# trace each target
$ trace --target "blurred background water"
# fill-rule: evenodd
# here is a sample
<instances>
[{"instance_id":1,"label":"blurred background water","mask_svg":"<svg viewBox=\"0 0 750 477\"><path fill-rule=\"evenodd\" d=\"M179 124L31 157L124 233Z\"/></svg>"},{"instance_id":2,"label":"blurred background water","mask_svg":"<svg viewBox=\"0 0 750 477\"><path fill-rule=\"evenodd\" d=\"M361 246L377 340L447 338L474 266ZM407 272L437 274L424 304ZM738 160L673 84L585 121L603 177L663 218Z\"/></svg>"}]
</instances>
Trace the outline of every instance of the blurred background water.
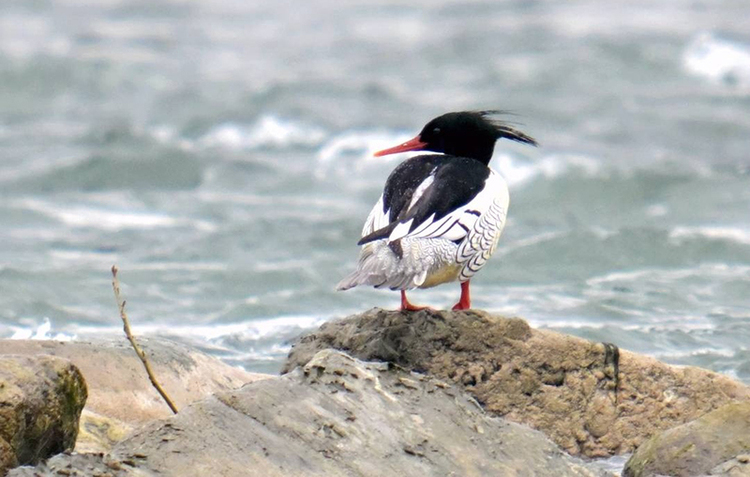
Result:
<instances>
[{"instance_id":1,"label":"blurred background water","mask_svg":"<svg viewBox=\"0 0 750 477\"><path fill-rule=\"evenodd\" d=\"M398 293L368 289L334 292L334 284L355 265L359 231L389 172L403 157L372 158L372 152L414 136L430 118L452 110L497 108L514 111L520 128L542 142L539 149L499 142L492 165L507 178L512 193L509 220L495 257L473 281L474 307L526 318L531 324L608 342L673 363L703 366L750 382L750 4L745 0L598 1L385 1L239 1L4 0L0 6L0 338L81 338L121 332L110 283L110 266L117 262L135 333L176 338L252 371L277 372L292 337L329 319L375 307L396 308ZM411 294L412 301L445 308L456 301L460 288L453 284Z\"/></svg>"}]
</instances>

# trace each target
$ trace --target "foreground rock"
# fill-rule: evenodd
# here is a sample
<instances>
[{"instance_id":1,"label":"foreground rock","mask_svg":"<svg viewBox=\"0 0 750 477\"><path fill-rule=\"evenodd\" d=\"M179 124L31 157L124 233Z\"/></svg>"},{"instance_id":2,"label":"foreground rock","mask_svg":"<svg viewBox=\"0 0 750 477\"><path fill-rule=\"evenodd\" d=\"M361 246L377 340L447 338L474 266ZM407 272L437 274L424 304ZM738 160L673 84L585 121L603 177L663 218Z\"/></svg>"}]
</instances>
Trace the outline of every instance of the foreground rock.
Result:
<instances>
[{"instance_id":1,"label":"foreground rock","mask_svg":"<svg viewBox=\"0 0 750 477\"><path fill-rule=\"evenodd\" d=\"M87 397L86 384L78 369L67 360L46 356L39 357L0 355L0 476L7 469L20 464L34 464L57 453L72 449L76 440L79 418Z\"/></svg>"},{"instance_id":2,"label":"foreground rock","mask_svg":"<svg viewBox=\"0 0 750 477\"><path fill-rule=\"evenodd\" d=\"M750 477L750 454L742 454L718 465L712 469L708 475L726 477Z\"/></svg>"},{"instance_id":3,"label":"foreground rock","mask_svg":"<svg viewBox=\"0 0 750 477\"><path fill-rule=\"evenodd\" d=\"M627 463L623 473L624 477L641 477L657 475L682 476L715 475L750 475L750 401L726 405L693 421L658 434L641 445Z\"/></svg>"},{"instance_id":4,"label":"foreground rock","mask_svg":"<svg viewBox=\"0 0 750 477\"><path fill-rule=\"evenodd\" d=\"M734 400L750 400L750 388L719 374L697 368L669 366L650 358L623 351L620 356L619 383L616 393L612 355L604 345L546 330L532 330L525 321L494 316L481 311L453 312L426 311L405 313L376 309L327 324L296 342L284 370L305 365L318 350L329 348L345 350L359 359L390 361L410 369L427 373L463 385L487 410L516 422L527 424L542 431L568 452L593 457L630 452L653 434L689 421Z\"/></svg>"},{"instance_id":5,"label":"foreground rock","mask_svg":"<svg viewBox=\"0 0 750 477\"><path fill-rule=\"evenodd\" d=\"M0 355L8 353L27 355L53 355L68 359L82 371L88 385L89 396L81 421L79 438L75 449L80 452L103 452L130 433L133 428L155 419L169 417L172 413L150 383L141 363L126 340L122 338L92 342L69 342L26 340L0 340ZM169 340L140 338L139 342L149 358L150 363L159 381L180 409L195 401L216 392L239 388L246 383L271 376L251 373L228 365L199 351Z\"/></svg>"},{"instance_id":6,"label":"foreground rock","mask_svg":"<svg viewBox=\"0 0 750 477\"><path fill-rule=\"evenodd\" d=\"M239 475L278 476L450 476L520 475L557 476L595 476L603 473L563 453L541 433L485 414L473 401L460 392L437 380L397 370L388 370L388 365L363 363L339 352L326 350L314 356L305 367L279 378L254 382L237 391L225 392L195 403L172 418L150 424L119 444L106 456L89 455L57 456L38 469L14 469L8 477L65 475L92 476L107 473L114 476L158 475L175 476Z\"/></svg>"},{"instance_id":7,"label":"foreground rock","mask_svg":"<svg viewBox=\"0 0 750 477\"><path fill-rule=\"evenodd\" d=\"M127 341L122 338L89 342L70 342L27 340L0 340L0 354L49 355L62 357L69 360L81 370L89 386L90 394L86 409L101 415L112 417L131 424L136 424L170 416L171 412L150 382L142 364ZM224 363L199 351L169 340L150 338L139 338L139 343L148 356L149 361L159 381L179 408L215 392L238 388L249 382L270 377L262 374L249 373Z\"/></svg>"},{"instance_id":8,"label":"foreground rock","mask_svg":"<svg viewBox=\"0 0 750 477\"><path fill-rule=\"evenodd\" d=\"M11 446L7 442L4 438L0 437L0 476L4 475L7 470L17 466L18 463L15 452Z\"/></svg>"}]
</instances>

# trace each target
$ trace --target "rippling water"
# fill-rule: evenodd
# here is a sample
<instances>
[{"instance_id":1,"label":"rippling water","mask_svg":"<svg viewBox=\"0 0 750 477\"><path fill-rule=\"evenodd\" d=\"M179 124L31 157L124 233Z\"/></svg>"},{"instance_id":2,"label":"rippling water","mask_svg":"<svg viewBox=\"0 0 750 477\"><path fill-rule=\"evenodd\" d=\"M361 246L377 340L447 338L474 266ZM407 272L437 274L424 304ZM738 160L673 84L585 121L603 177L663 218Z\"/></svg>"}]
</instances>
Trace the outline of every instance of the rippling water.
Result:
<instances>
[{"instance_id":1,"label":"rippling water","mask_svg":"<svg viewBox=\"0 0 750 477\"><path fill-rule=\"evenodd\" d=\"M673 363L704 366L750 382L750 34L747 29L750 7L745 1L604 2L600 1L472 2L313 1L307 2L52 0L4 0L0 12L0 337L79 338L120 331L110 284L109 266L117 262L134 329L138 334L176 337L250 370L278 371L290 338L327 320L376 306L397 307L397 293L364 289L335 293L334 284L355 265L358 233L388 174L400 158L372 158L372 152L413 136L428 119L450 110L501 108L518 113L510 118L543 144L539 149L500 142L492 166L506 176L512 193L509 220L495 257L473 282L474 306L528 319L532 324L605 341ZM460 292L456 284L411 293L414 302L448 307Z\"/></svg>"}]
</instances>

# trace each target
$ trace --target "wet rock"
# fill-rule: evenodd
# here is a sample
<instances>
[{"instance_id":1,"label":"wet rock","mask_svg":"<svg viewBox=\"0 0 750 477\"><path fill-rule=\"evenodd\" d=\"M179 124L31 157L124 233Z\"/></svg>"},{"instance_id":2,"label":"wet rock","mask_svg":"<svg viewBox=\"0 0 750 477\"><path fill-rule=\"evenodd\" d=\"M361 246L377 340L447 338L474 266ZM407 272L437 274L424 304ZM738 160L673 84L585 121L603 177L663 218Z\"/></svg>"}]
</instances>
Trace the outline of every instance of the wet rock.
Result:
<instances>
[{"instance_id":1,"label":"wet rock","mask_svg":"<svg viewBox=\"0 0 750 477\"><path fill-rule=\"evenodd\" d=\"M516 422L527 424L543 432L569 453L597 457L630 452L653 434L686 422L734 400L750 400L750 388L719 374L697 368L669 366L647 357L624 351L619 355L619 373L615 374L612 347L547 330L534 330L522 319L501 317L474 310L464 312L436 311L404 312L373 309L365 313L326 323L319 329L303 337L293 346L284 371L305 365L317 351L328 348L344 350L360 359L390 361L408 369L427 373L462 386L490 412Z\"/></svg>"},{"instance_id":2,"label":"wet rock","mask_svg":"<svg viewBox=\"0 0 750 477\"><path fill-rule=\"evenodd\" d=\"M54 454L73 448L78 431L79 418L87 397L86 384L79 370L68 361L50 356L31 356L0 355L0 476L5 468L18 464L34 464Z\"/></svg>"},{"instance_id":3,"label":"wet rock","mask_svg":"<svg viewBox=\"0 0 750 477\"><path fill-rule=\"evenodd\" d=\"M657 434L640 446L626 464L623 474L626 477L638 477L658 475L682 476L715 475L743 475L750 470L748 466L750 449L750 401L725 405L693 421Z\"/></svg>"},{"instance_id":4,"label":"wet rock","mask_svg":"<svg viewBox=\"0 0 750 477\"><path fill-rule=\"evenodd\" d=\"M173 417L149 424L118 444L106 455L59 455L35 469L21 468L11 471L8 477L59 476L61 471L78 476L110 475L115 476L165 475L182 477L215 475L310 476L422 476L515 475L602 476L604 472L562 452L542 434L526 427L487 415L470 397L440 380L390 367L382 363L364 363L340 352L325 349L312 357L306 365L280 378L253 382L238 390L220 393L192 404Z\"/></svg>"}]
</instances>

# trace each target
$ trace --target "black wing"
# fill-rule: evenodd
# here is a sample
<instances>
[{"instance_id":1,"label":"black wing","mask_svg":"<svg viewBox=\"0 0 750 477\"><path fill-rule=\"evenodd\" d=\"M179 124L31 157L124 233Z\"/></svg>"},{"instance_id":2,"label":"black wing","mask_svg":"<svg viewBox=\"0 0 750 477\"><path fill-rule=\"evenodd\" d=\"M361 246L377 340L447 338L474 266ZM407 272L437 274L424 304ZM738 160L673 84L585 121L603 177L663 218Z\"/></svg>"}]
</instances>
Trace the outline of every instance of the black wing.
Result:
<instances>
[{"instance_id":1,"label":"black wing","mask_svg":"<svg viewBox=\"0 0 750 477\"><path fill-rule=\"evenodd\" d=\"M470 203L483 189L491 169L478 161L472 159L441 155L413 157L395 169L387 181L383 196L383 213L390 210L388 225L363 237L357 244L361 245L379 239L387 238L400 226L399 236L404 236L415 231L420 232L429 229L429 225L436 224L436 229L430 231L429 236L440 236L440 230L444 233L451 229L453 225L460 224L459 220L439 222L458 209ZM477 216L482 212L478 211Z\"/></svg>"}]
</instances>

